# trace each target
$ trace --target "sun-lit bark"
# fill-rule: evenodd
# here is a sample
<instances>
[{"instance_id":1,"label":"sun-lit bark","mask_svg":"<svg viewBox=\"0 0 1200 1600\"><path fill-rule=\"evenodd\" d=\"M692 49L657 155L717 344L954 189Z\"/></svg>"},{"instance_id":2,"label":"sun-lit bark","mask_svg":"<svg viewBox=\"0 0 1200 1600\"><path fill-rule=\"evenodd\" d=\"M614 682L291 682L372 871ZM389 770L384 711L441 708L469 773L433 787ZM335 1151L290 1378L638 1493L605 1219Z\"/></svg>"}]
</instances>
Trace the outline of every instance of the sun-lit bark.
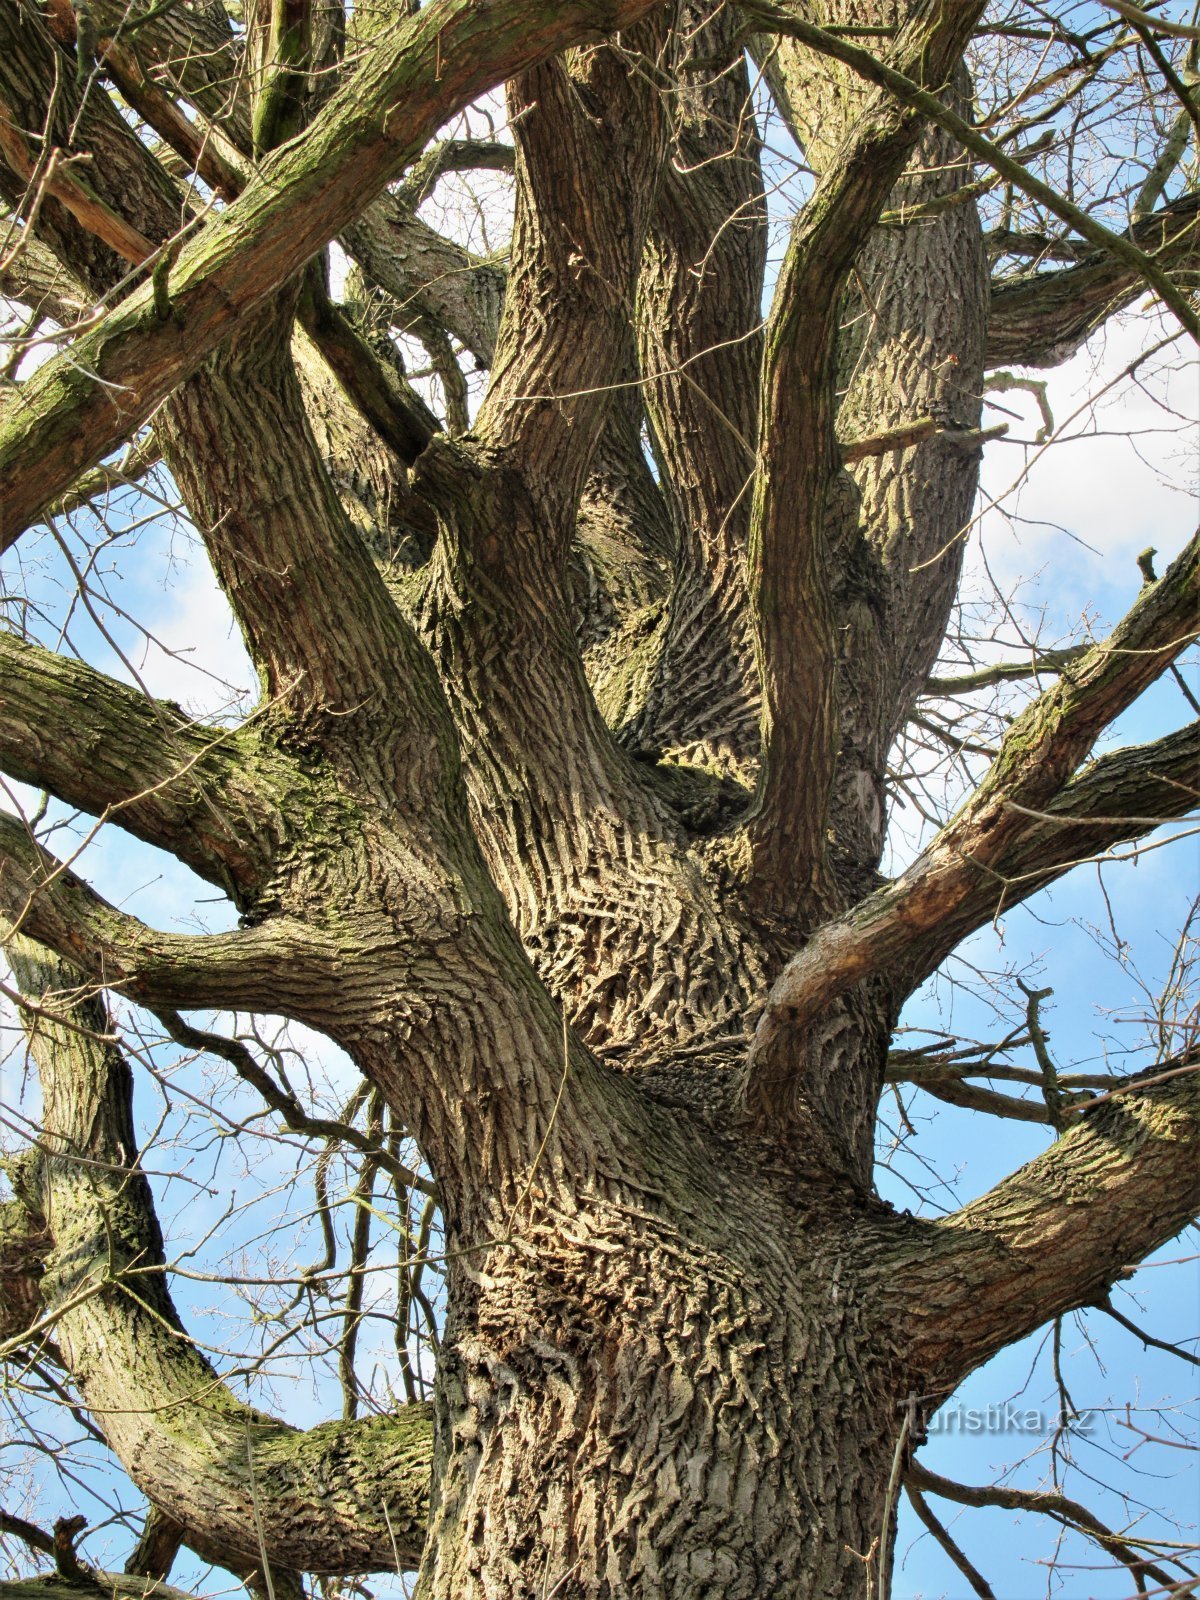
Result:
<instances>
[{"instance_id":1,"label":"sun-lit bark","mask_svg":"<svg viewBox=\"0 0 1200 1600\"><path fill-rule=\"evenodd\" d=\"M923 106L786 28L752 46L814 178L760 328L768 230L743 14L709 0L439 1L353 16L347 64L304 4L256 11L244 36L201 0L151 10L123 35L114 0L94 0L91 82L83 8L0 11L0 198L26 211L29 248L5 266L4 292L58 316L104 296L107 310L0 400L6 546L146 422L245 638L263 695L237 728L210 726L13 632L0 637L0 765L8 775L165 850L231 895L242 924L217 936L160 932L102 897L19 818L0 816L0 899L42 1097L42 1134L0 1216L0 1335L57 1363L166 1530L134 1560L165 1574L176 1532L265 1594L264 1553L287 1600L303 1574L418 1567L421 1600L867 1598L883 1593L909 1397L939 1398L979 1362L1059 1312L1092 1301L1198 1208L1193 1057L1072 1111L1052 1149L969 1208L934 1225L894 1213L871 1192L872 1131L899 1005L976 927L1092 854L1194 806L1198 725L1090 759L1098 737L1195 639L1197 545L1147 586L1104 644L1045 656L1057 680L1009 725L988 775L899 879L880 879L888 761L919 694L985 687L1027 670L1006 664L950 685L934 666L951 620L977 478L984 362L1058 357L1141 281L1118 251L1012 286L989 284L971 170L941 110L970 104L962 57L979 4L835 6L824 22L886 29L886 62L944 100ZM183 1330L134 1133L134 1077L98 991L107 987L149 1008L180 1047L205 1047L200 1008L272 1013L312 1026L348 1052L375 1104L415 1139L444 1215L447 1302L434 1405L300 1432L237 1401ZM513 165L517 224L508 260L480 260L434 232L416 213L439 162ZM492 368L473 427L451 383L445 420L417 400L386 335L402 329ZM432 151L400 179L457 109L505 81L513 147ZM1129 241L1171 271L1193 262L1191 198L1137 224ZM326 246L339 237L357 263L345 307L333 302ZM278 1087L266 1097L293 1131L331 1132ZM201 216L178 163L206 172L227 198ZM152 153L105 85L120 88L174 154ZM32 205L24 189L54 144L67 154Z\"/></svg>"}]
</instances>

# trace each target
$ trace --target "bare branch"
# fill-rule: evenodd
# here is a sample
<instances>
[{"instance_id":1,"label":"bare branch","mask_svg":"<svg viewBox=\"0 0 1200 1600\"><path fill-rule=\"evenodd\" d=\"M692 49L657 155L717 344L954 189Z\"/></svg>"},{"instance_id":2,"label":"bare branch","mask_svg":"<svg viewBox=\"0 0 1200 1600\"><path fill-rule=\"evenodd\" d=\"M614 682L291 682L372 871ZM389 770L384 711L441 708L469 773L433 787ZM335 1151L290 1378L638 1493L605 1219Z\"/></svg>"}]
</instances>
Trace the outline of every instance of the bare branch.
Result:
<instances>
[{"instance_id":1,"label":"bare branch","mask_svg":"<svg viewBox=\"0 0 1200 1600\"><path fill-rule=\"evenodd\" d=\"M827 922L785 969L772 992L757 1031L749 1068L752 1098L766 1105L772 1097L766 1086L788 1077L793 1041L827 1004L869 976L887 972L906 994L927 976L967 933L1086 854L1091 835L1063 823L1094 824L1106 844L1152 830L1159 815L1178 816L1191 808L1197 795L1177 763L1194 759L1193 729L1172 737L1165 752L1127 752L1115 771L1101 760L1067 789L1068 781L1102 729L1159 676L1195 636L1196 599L1200 589L1200 536L1195 537L1160 580L1146 587L1107 641L1093 648L1011 725L995 763L974 795L900 879L862 901L847 916ZM1132 767L1150 787L1161 814L1112 815L1110 778L1128 784ZM1176 768L1165 784L1155 778L1156 755L1163 753Z\"/></svg>"},{"instance_id":2,"label":"bare branch","mask_svg":"<svg viewBox=\"0 0 1200 1600\"><path fill-rule=\"evenodd\" d=\"M51 500L145 420L167 393L201 363L246 312L272 293L351 220L448 117L496 81L552 56L602 20L609 27L627 25L652 9L656 0L624 0L618 4L581 0L541 8L511 0L438 0L401 25L396 37L376 49L298 140L271 154L240 200L210 221L182 250L164 281L136 291L64 356L45 364L25 385L20 408L7 407L0 418L0 548L6 548Z\"/></svg>"},{"instance_id":3,"label":"bare branch","mask_svg":"<svg viewBox=\"0 0 1200 1600\"><path fill-rule=\"evenodd\" d=\"M906 104L916 108L950 132L963 148L990 165L1007 181L1030 196L1142 281L1142 288L1151 287L1194 337L1200 338L1200 323L1185 294L1163 270L1161 264L1126 237L1112 232L1043 181L918 84L908 74L855 45L762 0L755 0L744 8L771 27L790 32L812 47L848 64L868 80L888 89Z\"/></svg>"},{"instance_id":4,"label":"bare branch","mask_svg":"<svg viewBox=\"0 0 1200 1600\"><path fill-rule=\"evenodd\" d=\"M1098 1301L1127 1270L1185 1226L1200 1210L1200 1057L1192 1056L1151 1069L1146 1088L1136 1078L1088 1111L1044 1153L963 1210L934 1224L908 1224L924 1236L924 1254L902 1268L896 1288L911 1309L912 1358L927 1392L945 1393L991 1354L1063 1312Z\"/></svg>"},{"instance_id":5,"label":"bare branch","mask_svg":"<svg viewBox=\"0 0 1200 1600\"><path fill-rule=\"evenodd\" d=\"M118 825L177 856L201 876L242 898L265 876L282 830L272 789L286 778L288 785L304 780L287 757L262 747L252 726L232 731L207 728L186 718L178 707L153 700L87 666L0 631L0 665L5 679L0 701L0 767L11 776Z\"/></svg>"},{"instance_id":6,"label":"bare branch","mask_svg":"<svg viewBox=\"0 0 1200 1600\"><path fill-rule=\"evenodd\" d=\"M926 683L924 693L931 697L948 697L968 694L995 686L1003 682L1016 681L1045 674L1057 674L1084 655L1090 647L1085 644L1062 649L1036 653L1027 661L996 663L967 673L930 677Z\"/></svg>"},{"instance_id":7,"label":"bare branch","mask_svg":"<svg viewBox=\"0 0 1200 1600\"><path fill-rule=\"evenodd\" d=\"M810 922L831 904L832 888L826 838L837 760L837 656L829 526L837 494L853 493L844 481L835 433L835 365L840 297L855 257L875 223L920 134L923 118L881 90L871 94L812 197L796 218L768 324L759 414L759 456L751 534L751 596L763 692L763 764L750 827L750 895ZM890 60L925 83L939 88L956 65L980 9L972 0L918 13L892 45ZM755 19L779 20L774 8L749 7ZM922 90L921 112L942 103Z\"/></svg>"},{"instance_id":8,"label":"bare branch","mask_svg":"<svg viewBox=\"0 0 1200 1600\"><path fill-rule=\"evenodd\" d=\"M931 1510L914 1482L914 1472L911 1466L905 1484L907 1495L919 1519L945 1553L958 1568L980 1600L995 1600L994 1592Z\"/></svg>"},{"instance_id":9,"label":"bare branch","mask_svg":"<svg viewBox=\"0 0 1200 1600\"><path fill-rule=\"evenodd\" d=\"M1145 280L1131 263L1102 246L1062 270L997 283L993 288L989 324L988 362L993 365L1055 366L1068 359L1097 327L1118 311L1133 303L1145 291ZM1126 237L1131 246L1153 258L1161 272L1194 269L1200 256L1200 194L1193 193L1180 198L1132 225Z\"/></svg>"},{"instance_id":10,"label":"bare branch","mask_svg":"<svg viewBox=\"0 0 1200 1600\"><path fill-rule=\"evenodd\" d=\"M42 1188L54 1247L43 1284L44 1307L65 1358L110 1445L144 1493L183 1528L188 1543L209 1559L260 1564L263 1546L273 1567L339 1574L415 1564L423 1541L431 1442L429 1408L419 1405L352 1424L328 1423L302 1433L237 1401L186 1334L167 1290L162 1244L148 1185L138 1169L129 1068L112 1043L109 1021L97 999L79 998L78 976L18 938L9 949L22 989L37 1002L26 1029L43 1084L47 1152L42 1163Z\"/></svg>"},{"instance_id":11,"label":"bare branch","mask_svg":"<svg viewBox=\"0 0 1200 1600\"><path fill-rule=\"evenodd\" d=\"M990 1506L1013 1510L1038 1512L1086 1534L1103 1550L1127 1567L1136 1579L1151 1578L1175 1594L1178 1580L1140 1552L1137 1540L1124 1538L1113 1532L1082 1504L1057 1491L1041 1490L1033 1491L998 1485L979 1488L956 1483L914 1461L908 1467L907 1482L913 1490L932 1493L960 1504L977 1507Z\"/></svg>"},{"instance_id":12,"label":"bare branch","mask_svg":"<svg viewBox=\"0 0 1200 1600\"><path fill-rule=\"evenodd\" d=\"M79 967L100 985L110 986L153 1007L207 1007L292 1013L294 1004L310 994L315 963L327 971L334 956L327 942L313 931L282 917L256 928L230 934L182 936L160 933L105 901L67 867L38 845L18 820L0 812L0 917ZM299 974L307 965L307 983Z\"/></svg>"}]
</instances>

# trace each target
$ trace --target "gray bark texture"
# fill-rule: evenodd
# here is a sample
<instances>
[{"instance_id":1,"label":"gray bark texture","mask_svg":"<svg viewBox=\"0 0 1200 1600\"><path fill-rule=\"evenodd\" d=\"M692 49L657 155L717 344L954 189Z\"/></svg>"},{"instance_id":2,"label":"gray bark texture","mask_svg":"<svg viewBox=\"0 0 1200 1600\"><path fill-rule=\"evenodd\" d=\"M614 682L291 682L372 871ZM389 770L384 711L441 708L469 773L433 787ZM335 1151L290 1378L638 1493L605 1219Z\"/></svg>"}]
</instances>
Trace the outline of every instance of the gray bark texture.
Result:
<instances>
[{"instance_id":1,"label":"gray bark texture","mask_svg":"<svg viewBox=\"0 0 1200 1600\"><path fill-rule=\"evenodd\" d=\"M231 729L153 699L15 627L0 633L0 770L175 856L237 907L236 932L164 934L104 899L19 818L0 812L0 916L41 1098L41 1127L0 1210L0 1347L7 1359L49 1361L152 1510L128 1575L76 1570L0 1586L0 1598L159 1594L181 1542L274 1600L302 1595L301 1578L413 1569L420 1600L884 1600L914 1394L932 1407L990 1355L1107 1289L1200 1210L1200 1081L1190 1055L1070 1116L1046 1154L942 1222L896 1213L872 1188L873 1131L900 1007L968 935L1090 854L1142 836L1195 804L1197 725L1093 759L1096 739L1195 639L1200 544L1147 584L1110 636L1055 656L1052 685L1009 723L989 772L901 877L882 876L891 761L951 630L978 478L986 367L1059 361L1145 285L1137 257L1194 282L1197 199L1178 195L1105 247L1075 238L1068 264L992 282L973 159L919 95L969 118L968 52L981 0L729 5L715 0L446 0L329 13L300 0L248 6L245 31L207 0L162 7L0 0L0 199L11 214L0 292L75 332L60 353L0 393L0 547L162 463L204 545L260 680L259 708ZM236 1009L305 1023L348 1052L379 1119L413 1137L427 1174L380 1145L371 1165L437 1199L445 1227L446 1303L433 1400L299 1429L240 1400L186 1332L136 1135L140 1073L104 991L144 1006L182 1046L208 1037L178 1013ZM507 255L467 250L417 211L447 172L511 168L516 220ZM763 318L769 216L755 95L769 92L811 176ZM481 93L504 86L512 146L434 136ZM419 339L441 379L442 417L415 391L394 335ZM837 41L868 29L902 92L859 73ZM269 1080L269 1103L298 1134L345 1140ZM344 305L330 297L330 244L354 263ZM110 454L150 423L154 433L116 477ZM460 360L488 377L472 420Z\"/></svg>"}]
</instances>

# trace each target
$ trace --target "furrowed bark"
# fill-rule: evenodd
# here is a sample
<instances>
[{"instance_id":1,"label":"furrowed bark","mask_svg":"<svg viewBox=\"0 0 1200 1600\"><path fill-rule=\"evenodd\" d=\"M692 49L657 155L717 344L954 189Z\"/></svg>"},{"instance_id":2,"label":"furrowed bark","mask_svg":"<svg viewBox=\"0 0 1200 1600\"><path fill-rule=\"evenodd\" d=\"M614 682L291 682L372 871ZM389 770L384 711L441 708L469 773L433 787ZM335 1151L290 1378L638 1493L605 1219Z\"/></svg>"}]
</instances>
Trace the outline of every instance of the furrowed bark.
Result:
<instances>
[{"instance_id":1,"label":"furrowed bark","mask_svg":"<svg viewBox=\"0 0 1200 1600\"><path fill-rule=\"evenodd\" d=\"M14 779L48 791L93 815L105 816L146 841L172 853L201 876L243 898L266 877L282 831L275 791L304 781L286 757L263 746L253 728L226 730L207 728L190 720L175 706L156 701L84 665L0 631L0 767Z\"/></svg>"},{"instance_id":2,"label":"furrowed bark","mask_svg":"<svg viewBox=\"0 0 1200 1600\"><path fill-rule=\"evenodd\" d=\"M71 62L55 44L39 12L24 0L13 0L0 15L0 110L11 126L10 143L0 147L0 191L13 207L29 203L27 162L49 159L51 149L82 159L74 183L77 196L92 204L69 207L52 190L37 209L37 236L97 298L119 282L155 246L175 234L188 215L181 194L168 174L133 134L102 91L84 97L68 76ZM119 248L127 239L140 240L131 257ZM48 105L56 107L52 121L43 128ZM0 521L0 532L8 542L7 522ZM99 217L100 234L86 220ZM39 129L38 139L20 131ZM106 226L106 217L122 234Z\"/></svg>"},{"instance_id":3,"label":"furrowed bark","mask_svg":"<svg viewBox=\"0 0 1200 1600\"><path fill-rule=\"evenodd\" d=\"M638 282L638 328L648 405L657 453L671 492L678 533L672 586L659 653L652 666L643 707L623 736L649 751L673 750L705 764L740 766L756 753L758 687L746 617L746 558L757 417L757 383L762 351L761 300L766 248L766 216L750 85L731 7L685 4L677 21L672 97L672 151L659 187Z\"/></svg>"},{"instance_id":4,"label":"furrowed bark","mask_svg":"<svg viewBox=\"0 0 1200 1600\"><path fill-rule=\"evenodd\" d=\"M832 586L830 529L854 520L852 485L840 459L835 430L835 384L839 301L847 277L920 133L921 119L877 90L867 98L794 227L768 326L759 415L759 458L751 530L751 591L756 643L763 683L763 765L748 834L750 857L748 890L754 901L810 924L831 908L835 898L826 842L838 755L836 605ZM921 11L905 25L889 57L936 88L954 71L978 13L978 5L962 4L943 11Z\"/></svg>"},{"instance_id":5,"label":"furrowed bark","mask_svg":"<svg viewBox=\"0 0 1200 1600\"><path fill-rule=\"evenodd\" d=\"M448 328L482 367L491 365L508 276L502 264L479 260L436 232L392 195L384 194L342 233L343 243L371 280L395 300L402 317L407 313L414 323L425 316Z\"/></svg>"},{"instance_id":6,"label":"furrowed bark","mask_svg":"<svg viewBox=\"0 0 1200 1600\"><path fill-rule=\"evenodd\" d=\"M8 952L22 989L39 1009L25 1018L29 1047L42 1079L44 1136L39 1175L46 1227L53 1241L40 1287L43 1317L91 1413L132 1480L203 1551L256 1567L264 1553L276 1568L341 1574L417 1563L423 1545L432 1441L429 1408L420 1405L353 1423L327 1423L302 1433L236 1399L185 1332L169 1294L162 1239L148 1182L139 1170L130 1069L114 1043L110 1021L98 998L79 997L79 973L60 965L27 939L12 938Z\"/></svg>"},{"instance_id":7,"label":"furrowed bark","mask_svg":"<svg viewBox=\"0 0 1200 1600\"><path fill-rule=\"evenodd\" d=\"M570 61L548 60L509 85L509 112L517 152L515 217L509 283L487 392L475 428L487 447L503 453L544 503L551 544L533 582L561 576L578 500L626 343L636 266L664 151L665 116L653 80L667 32L662 19L628 31L617 44L578 50Z\"/></svg>"},{"instance_id":8,"label":"furrowed bark","mask_svg":"<svg viewBox=\"0 0 1200 1600\"><path fill-rule=\"evenodd\" d=\"M967 169L950 142L816 54L803 81L805 159L820 173L805 273L791 278L815 365L773 349L777 382L826 386L794 396L800 433L763 441L769 493L809 471L814 488L794 592L821 611L829 658L796 662L789 616L770 619L793 686L811 668L830 701L806 839L827 858L816 894L783 875L747 908L741 786L712 773L754 759L753 678L712 640L737 641L747 535L735 435L756 441L753 359L762 234L746 82L727 14L698 0L673 8L682 87L659 75L660 19L641 6L384 1L347 19L364 72L155 278L155 306L180 346L231 332L237 346L191 369L173 345L107 375L167 384L154 424L271 696L229 741L137 705L38 653L19 685L15 761L199 860L225 837L182 786L195 772L245 845L238 934L174 939L111 909L9 824L0 824L0 903L101 980L154 1003L170 1039L241 1070L293 1130L330 1133L238 1047L177 1016L202 1003L257 1007L302 1020L341 1046L417 1142L443 1205L447 1297L432 1425L423 1415L297 1436L227 1398L174 1319L119 1058L81 1064L74 1033L42 1018L46 1081L45 1238L0 1219L0 1288L52 1314L44 1324L148 1495L154 1479L264 1600L252 1503L267 1505L276 1600L301 1600L300 1568L338 1574L412 1562L423 1532L421 1599L875 1600L887 1590L891 1525L913 1396L953 1382L957 1317L981 1352L1035 1316L1060 1249L1073 1292L1087 1292L1067 1214L1085 1192L1133 1252L1152 1247L1185 1200L1173 1123L1158 1100L1126 1144L1101 1121L1125 1096L1069 1113L1039 1211L1032 1185L959 1228L913 1223L872 1197L869 1142L891 1020L918 962L1087 852L1142 833L1193 803L1199 728L1080 767L1098 730L1169 660L1194 622L1196 574L1148 590L1111 649L1057 659L1061 684L1012 730L995 774L901 885L874 897L886 748L928 674L947 617L976 463L960 449L979 402L985 288ZM380 119L410 148L485 71L520 69L521 212L513 273L458 253L412 218L438 152L395 194L378 191L399 160ZM430 344L493 353L500 294L510 293L500 358L479 434L393 410L376 363L414 305ZM205 0L142 1L121 42L164 84L176 76L218 117L216 78L187 59L207 46L232 83L240 49ZM375 246L379 319L359 341L307 303L307 333L291 322L299 263L334 226ZM80 217L118 215L157 247L168 235L145 206L122 209L116 159L88 211L55 213L63 255L100 256ZM677 528L641 457L639 396L603 391L650 377ZM747 1036L774 973L823 918L771 1010L739 1105ZM538 65L569 34L562 12L624 27L618 42ZM645 742L636 719L660 650L661 578L679 549L678 581ZM953 31L967 9L912 22L883 0L831 22ZM670 359L637 367L628 328L640 261L644 309ZM410 1490L432 1457L430 1506L411 1498L398 1560L387 1473ZM662 173L662 83L680 121L677 170ZM1125 1148L1148 1176L1150 1221L1137 1224ZM774 546L792 561L795 499L775 505ZM104 745L90 768L79 732L98 694ZM249 149L251 96L235 86L230 133ZM956 54L944 41L921 61L940 92ZM177 775L168 758L177 730L193 765ZM357 411L315 350L323 337ZM858 194L838 188L842 151ZM912 1326L928 1283L931 1321Z\"/></svg>"},{"instance_id":9,"label":"furrowed bark","mask_svg":"<svg viewBox=\"0 0 1200 1600\"><path fill-rule=\"evenodd\" d=\"M443 520L422 622L458 727L475 834L530 958L589 1048L624 1067L670 1064L677 1047L727 1042L760 992L764 970L759 940L720 909L677 819L612 738L591 696L561 587L530 585L524 574L540 571L548 536L544 517L520 478L489 454L435 443L421 459L419 482ZM442 453L448 457L446 479L438 480Z\"/></svg>"},{"instance_id":10,"label":"furrowed bark","mask_svg":"<svg viewBox=\"0 0 1200 1600\"><path fill-rule=\"evenodd\" d=\"M499 360L476 440L432 444L418 463L417 486L436 506L443 526L421 618L459 729L476 834L537 972L564 1001L584 1043L624 1066L668 1063L677 1045L726 1041L762 984L759 942L728 926L673 814L614 741L589 690L567 603L566 562L581 482L606 405L605 385L621 376L640 237L657 171L658 95L615 49L579 53L572 71L556 63L538 82L539 109L522 120L525 223L506 309L508 354ZM563 287L573 342L543 323L542 280ZM609 159L617 167L604 208L583 206L587 178ZM548 238L543 227L553 203L567 206L573 225ZM594 127L582 108L607 84L604 114Z\"/></svg>"},{"instance_id":11,"label":"furrowed bark","mask_svg":"<svg viewBox=\"0 0 1200 1600\"><path fill-rule=\"evenodd\" d=\"M241 41L236 38L224 7L205 0L188 0L182 4L164 9L154 7L137 15L137 26L127 46L138 61L156 69L172 90L183 95L210 121L220 126L234 145L248 155L250 148L250 86L242 61ZM97 45L102 52L110 39L122 44L130 18L124 0L96 0L91 7L98 34Z\"/></svg>"},{"instance_id":12,"label":"furrowed bark","mask_svg":"<svg viewBox=\"0 0 1200 1600\"><path fill-rule=\"evenodd\" d=\"M55 99L63 127L74 129L74 147L94 157L89 166L89 185L103 204L122 215L144 238L147 251L165 245L180 225L183 198L97 85L85 97L68 75L68 59L34 18L28 27L18 22L20 14L14 6L0 14L0 40L14 80L26 97L20 109L27 121L36 118L36 106ZM403 467L389 462L387 445L373 433L367 442L343 390L332 381L321 360L311 358L303 363L307 395L341 490L352 510L363 503L359 487L365 460L370 498L364 519L374 544L388 546L387 529L397 505L407 510L412 502L402 485ZM305 298L316 333L359 408L370 413L411 457L428 438L434 421L399 378L389 387L373 356L345 346L355 340L334 308L317 303L315 292ZM128 267L67 211L43 204L37 211L37 230L98 299L118 287ZM61 511L69 495L51 504L51 514Z\"/></svg>"},{"instance_id":13,"label":"furrowed bark","mask_svg":"<svg viewBox=\"0 0 1200 1600\"><path fill-rule=\"evenodd\" d=\"M0 548L7 548L44 506L123 438L228 335L240 317L272 293L357 214L416 153L438 125L498 80L547 59L596 28L628 25L653 9L654 0L581 0L540 10L512 0L437 0L400 27L386 49L378 49L322 110L303 137L266 158L256 180L233 207L211 218L181 250L164 281L138 290L63 356L42 366L0 417Z\"/></svg>"},{"instance_id":14,"label":"furrowed bark","mask_svg":"<svg viewBox=\"0 0 1200 1600\"><path fill-rule=\"evenodd\" d=\"M896 448L860 457L855 447L843 448L856 492L831 520L831 559L839 574L834 601L840 644L837 691L839 743L832 815L834 863L844 903L870 888L881 855L885 823L887 756L942 642L961 571L963 538L978 480L978 449L963 446L979 419L988 279L975 204L956 199L970 183L971 169L951 137L930 125L889 200L893 218L930 204L939 210L910 227L882 226L873 229L859 256L843 307L839 347L839 436L862 440L896 431ZM855 73L797 41L784 37L757 41L755 49L805 157L820 174L828 170L841 132L859 111L871 90ZM970 96L962 70L953 76L948 98L961 106ZM841 8L827 20L854 24L863 18ZM890 25L895 9L885 6L873 14Z\"/></svg>"},{"instance_id":15,"label":"furrowed bark","mask_svg":"<svg viewBox=\"0 0 1200 1600\"><path fill-rule=\"evenodd\" d=\"M206 539L213 565L243 631L266 692L292 718L348 717L362 725L408 707L399 739L412 763L406 783L436 782L429 772L453 760L445 744L445 713L425 655L394 603L374 563L345 517L312 438L290 352L291 300L243 325L236 350L183 385L159 421L164 453Z\"/></svg>"},{"instance_id":16,"label":"furrowed bark","mask_svg":"<svg viewBox=\"0 0 1200 1600\"><path fill-rule=\"evenodd\" d=\"M19 1200L14 1199L0 1204L0 1343L16 1347L42 1314L41 1282L51 1245L50 1236L42 1218L33 1216L28 1207Z\"/></svg>"},{"instance_id":17,"label":"furrowed bark","mask_svg":"<svg viewBox=\"0 0 1200 1600\"><path fill-rule=\"evenodd\" d=\"M1146 288L1153 290L1194 338L1200 338L1200 325L1187 294L1150 254L1140 250L1127 235L1112 232L1092 214L1076 205L1004 149L1002 145L986 138L972 125L910 76L839 35L756 0L745 0L753 15L773 18L773 25L807 42L810 46L852 66L862 77L894 95L900 103L917 110L954 137L966 152L990 165L996 173L1143 280Z\"/></svg>"},{"instance_id":18,"label":"furrowed bark","mask_svg":"<svg viewBox=\"0 0 1200 1600\"><path fill-rule=\"evenodd\" d=\"M78 281L58 260L52 251L25 229L18 248L12 249L18 224L15 214L0 214L0 229L8 244L5 250L5 264L0 271L0 294L65 326L70 326L86 312L89 302L85 291Z\"/></svg>"}]
</instances>

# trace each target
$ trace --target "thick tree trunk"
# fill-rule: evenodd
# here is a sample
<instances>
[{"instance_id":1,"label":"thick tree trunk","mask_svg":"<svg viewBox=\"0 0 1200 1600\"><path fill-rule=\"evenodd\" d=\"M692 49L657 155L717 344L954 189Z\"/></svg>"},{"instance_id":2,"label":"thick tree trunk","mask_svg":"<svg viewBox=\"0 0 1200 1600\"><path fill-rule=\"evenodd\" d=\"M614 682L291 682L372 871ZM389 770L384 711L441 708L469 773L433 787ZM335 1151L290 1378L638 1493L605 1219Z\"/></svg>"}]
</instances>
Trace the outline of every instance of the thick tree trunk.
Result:
<instances>
[{"instance_id":1,"label":"thick tree trunk","mask_svg":"<svg viewBox=\"0 0 1200 1600\"><path fill-rule=\"evenodd\" d=\"M600 1176L588 1188L536 1178L510 1222L510 1237L460 1256L439 1376L435 1481L430 1535L418 1592L428 1600L532 1597L759 1600L860 1600L877 1593L888 1485L903 1417L903 1381L881 1370L871 1296L857 1271L844 1222L828 1230L829 1203L802 1173L764 1172L730 1141L715 1164L712 1146L648 1106L642 1131L647 1173L641 1180ZM797 1191L811 1193L810 1228L796 1227L791 1206Z\"/></svg>"}]
</instances>

